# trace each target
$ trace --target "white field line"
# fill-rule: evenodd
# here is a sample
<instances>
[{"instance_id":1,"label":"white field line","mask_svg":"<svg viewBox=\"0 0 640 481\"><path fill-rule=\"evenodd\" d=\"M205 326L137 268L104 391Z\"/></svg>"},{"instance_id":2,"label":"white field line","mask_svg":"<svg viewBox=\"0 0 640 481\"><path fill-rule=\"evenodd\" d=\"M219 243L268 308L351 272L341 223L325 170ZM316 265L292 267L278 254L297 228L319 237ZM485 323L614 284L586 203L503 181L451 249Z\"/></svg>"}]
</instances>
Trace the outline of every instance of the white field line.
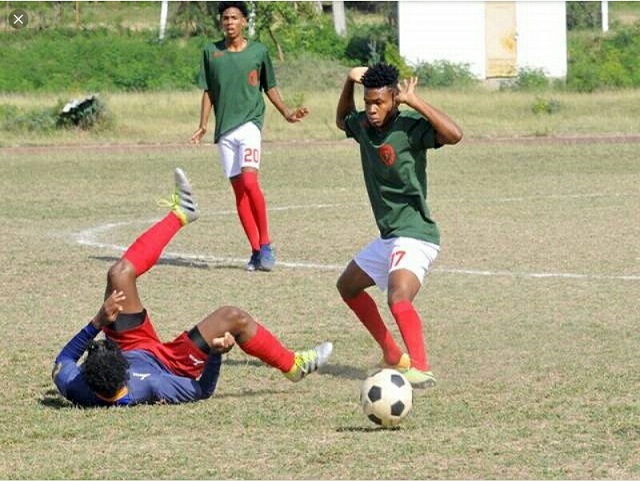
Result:
<instances>
[{"instance_id":1,"label":"white field line","mask_svg":"<svg viewBox=\"0 0 640 481\"><path fill-rule=\"evenodd\" d=\"M460 275L542 279L553 278L587 280L613 280L640 281L640 275L616 275L594 274L551 272L527 272L500 270L485 270L438 267L434 267L431 272ZM100 236L118 228L137 223L143 223L149 225L160 219L156 218L144 221L141 220L103 224L72 233L73 242L90 247L111 249L123 253L128 247L99 240ZM181 259L210 264L242 264L246 263L246 258L222 257L205 254L194 254L171 251L165 251L161 257L165 259ZM295 262L278 260L278 266L297 269L308 269L338 271L343 269L347 264L329 264L306 262ZM281 211L299 209L343 207L347 204L318 204L310 205L288 206L269 208L269 211ZM235 211L217 211L212 215L236 215ZM576 197L572 195L564 197Z\"/></svg>"}]
</instances>

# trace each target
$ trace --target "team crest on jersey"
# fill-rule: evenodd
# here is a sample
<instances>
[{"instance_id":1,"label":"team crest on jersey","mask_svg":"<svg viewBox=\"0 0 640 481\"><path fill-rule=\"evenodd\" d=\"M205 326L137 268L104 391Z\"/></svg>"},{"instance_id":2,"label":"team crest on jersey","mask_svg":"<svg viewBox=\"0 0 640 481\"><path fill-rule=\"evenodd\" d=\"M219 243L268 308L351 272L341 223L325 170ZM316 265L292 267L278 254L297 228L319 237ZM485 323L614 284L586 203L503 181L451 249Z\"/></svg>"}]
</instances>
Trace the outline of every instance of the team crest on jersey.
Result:
<instances>
[{"instance_id":1,"label":"team crest on jersey","mask_svg":"<svg viewBox=\"0 0 640 481\"><path fill-rule=\"evenodd\" d=\"M380 160L388 167L394 164L396 156L395 152L391 144L383 144L378 150Z\"/></svg>"},{"instance_id":2,"label":"team crest on jersey","mask_svg":"<svg viewBox=\"0 0 640 481\"><path fill-rule=\"evenodd\" d=\"M248 80L249 85L253 86L253 87L257 86L258 82L258 74L257 70L254 69L249 73Z\"/></svg>"},{"instance_id":3,"label":"team crest on jersey","mask_svg":"<svg viewBox=\"0 0 640 481\"><path fill-rule=\"evenodd\" d=\"M222 51L217 51L213 53L213 57L216 58L220 57L224 55L224 52Z\"/></svg>"}]
</instances>

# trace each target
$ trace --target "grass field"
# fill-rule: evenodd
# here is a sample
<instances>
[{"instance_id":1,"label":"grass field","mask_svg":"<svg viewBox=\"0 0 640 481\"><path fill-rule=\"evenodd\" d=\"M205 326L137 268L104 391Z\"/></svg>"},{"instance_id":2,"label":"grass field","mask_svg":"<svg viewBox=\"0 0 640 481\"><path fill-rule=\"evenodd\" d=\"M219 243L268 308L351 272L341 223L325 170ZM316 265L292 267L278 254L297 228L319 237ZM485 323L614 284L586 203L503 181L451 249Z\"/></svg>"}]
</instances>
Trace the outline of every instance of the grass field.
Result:
<instances>
[{"instance_id":1,"label":"grass field","mask_svg":"<svg viewBox=\"0 0 640 481\"><path fill-rule=\"evenodd\" d=\"M640 365L638 319L640 284L640 171L637 143L619 142L615 135L638 134L638 92L560 97L561 113L542 117L530 113L533 95L433 93L434 103L452 113L468 135L462 143L430 155L430 205L442 231L442 252L415 304L424 318L429 357L440 384L435 389L416 393L413 411L397 431L379 430L362 415L358 402L359 386L379 354L376 346L340 299L334 286L343 265L376 233L363 185L356 144L339 139L331 120L337 92L331 92L331 102L308 96L314 112L307 125L290 126L269 116L261 177L280 263L273 273L246 273L241 269L249 253L235 213L231 190L222 176L214 148L184 146L197 122L198 93L109 97L117 118L117 130L101 134L27 135L8 132L0 150L0 172L4 195L0 319L3 336L0 363L4 387L0 395L0 479L62 479L309 479L632 479L640 477ZM212 399L188 405L85 410L73 408L54 391L50 378L53 359L63 344L92 317L101 304L106 270L135 236L166 212L154 202L171 191L173 167L182 166L190 176L203 211L202 218L179 233L166 251L167 257L140 281L141 294L161 336L168 340L222 304L239 305L255 315L293 349L330 339L335 343L334 357L323 371L295 385L235 348L225 360L218 390ZM34 105L43 98L4 97L0 101ZM593 142L567 136L610 135ZM501 141L494 139L520 135L529 140ZM375 299L384 307L384 295L372 290ZM271 142L308 139L319 142Z\"/></svg>"}]
</instances>

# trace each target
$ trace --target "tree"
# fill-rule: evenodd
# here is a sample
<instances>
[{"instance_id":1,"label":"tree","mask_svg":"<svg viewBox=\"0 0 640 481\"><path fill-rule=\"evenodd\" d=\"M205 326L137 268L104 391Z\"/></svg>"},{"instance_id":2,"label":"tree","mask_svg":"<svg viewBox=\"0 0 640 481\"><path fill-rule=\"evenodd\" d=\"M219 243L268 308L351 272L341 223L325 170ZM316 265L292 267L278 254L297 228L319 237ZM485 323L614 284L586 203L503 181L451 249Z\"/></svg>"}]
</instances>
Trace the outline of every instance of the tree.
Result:
<instances>
[{"instance_id":1,"label":"tree","mask_svg":"<svg viewBox=\"0 0 640 481\"><path fill-rule=\"evenodd\" d=\"M252 2L255 15L255 29L258 39L262 33L266 33L270 38L274 44L277 50L279 60L284 61L285 56L282 44L279 38L281 33L284 34L287 30L294 29L305 19L310 18L316 15L315 6L313 2L304 1L300 2L278 1L257 1Z\"/></svg>"}]
</instances>

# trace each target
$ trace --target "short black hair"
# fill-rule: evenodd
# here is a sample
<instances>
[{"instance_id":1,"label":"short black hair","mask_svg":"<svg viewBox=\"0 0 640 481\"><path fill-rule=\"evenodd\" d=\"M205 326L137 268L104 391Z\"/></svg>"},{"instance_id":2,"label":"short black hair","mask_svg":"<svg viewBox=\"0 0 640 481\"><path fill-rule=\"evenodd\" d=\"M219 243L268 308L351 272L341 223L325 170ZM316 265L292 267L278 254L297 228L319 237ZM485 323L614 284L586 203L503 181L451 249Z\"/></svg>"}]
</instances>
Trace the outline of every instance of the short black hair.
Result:
<instances>
[{"instance_id":1,"label":"short black hair","mask_svg":"<svg viewBox=\"0 0 640 481\"><path fill-rule=\"evenodd\" d=\"M370 88L394 87L398 84L399 72L395 66L387 64L383 62L379 62L368 68L362 78L363 87Z\"/></svg>"},{"instance_id":2,"label":"short black hair","mask_svg":"<svg viewBox=\"0 0 640 481\"><path fill-rule=\"evenodd\" d=\"M115 396L121 388L125 387L128 376L127 371L129 364L118 345L112 340L108 338L107 339L98 341L92 341L87 348L88 354L82 368L86 382L91 390L95 393L108 398Z\"/></svg>"},{"instance_id":3,"label":"short black hair","mask_svg":"<svg viewBox=\"0 0 640 481\"><path fill-rule=\"evenodd\" d=\"M241 11L244 17L248 17L248 8L246 2L242 1L223 1L218 3L218 12L221 16L225 10L232 7L236 8Z\"/></svg>"}]
</instances>

